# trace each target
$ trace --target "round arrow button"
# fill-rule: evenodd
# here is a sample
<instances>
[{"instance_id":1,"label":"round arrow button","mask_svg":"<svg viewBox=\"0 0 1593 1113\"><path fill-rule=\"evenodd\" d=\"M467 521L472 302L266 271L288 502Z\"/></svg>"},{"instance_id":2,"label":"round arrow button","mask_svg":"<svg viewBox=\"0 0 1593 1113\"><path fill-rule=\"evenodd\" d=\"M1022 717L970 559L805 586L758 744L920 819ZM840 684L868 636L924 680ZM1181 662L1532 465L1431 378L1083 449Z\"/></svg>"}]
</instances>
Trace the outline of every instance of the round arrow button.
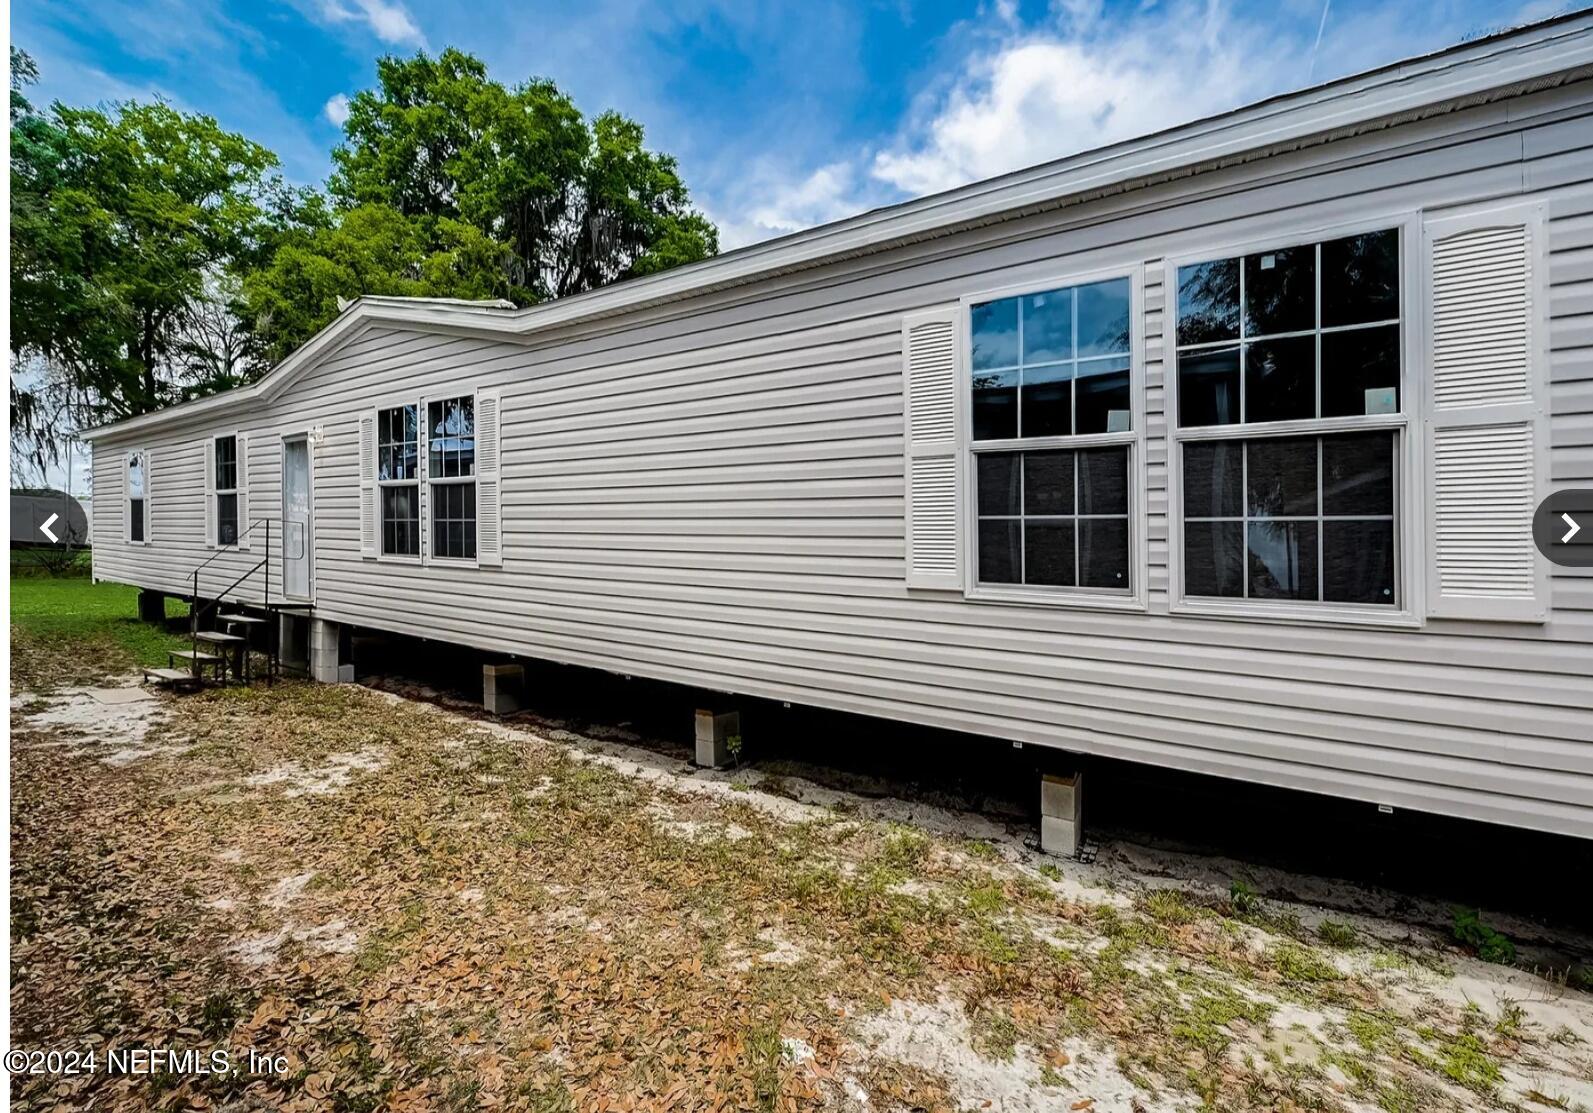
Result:
<instances>
[{"instance_id":1,"label":"round arrow button","mask_svg":"<svg viewBox=\"0 0 1593 1113\"><path fill-rule=\"evenodd\" d=\"M1555 564L1568 567L1593 567L1593 489L1573 489L1556 493L1543 501L1534 513L1533 526L1534 542L1545 557Z\"/></svg>"}]
</instances>

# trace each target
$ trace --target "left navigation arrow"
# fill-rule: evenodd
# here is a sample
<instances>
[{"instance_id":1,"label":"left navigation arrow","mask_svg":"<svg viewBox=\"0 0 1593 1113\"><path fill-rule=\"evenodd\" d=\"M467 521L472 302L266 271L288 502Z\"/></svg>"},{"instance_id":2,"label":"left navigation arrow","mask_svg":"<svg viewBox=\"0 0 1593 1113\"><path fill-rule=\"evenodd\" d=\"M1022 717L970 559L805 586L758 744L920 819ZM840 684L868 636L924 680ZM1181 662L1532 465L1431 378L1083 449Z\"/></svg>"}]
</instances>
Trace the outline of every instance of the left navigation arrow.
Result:
<instances>
[{"instance_id":1,"label":"left navigation arrow","mask_svg":"<svg viewBox=\"0 0 1593 1113\"><path fill-rule=\"evenodd\" d=\"M60 515L52 513L50 517L43 522L39 527L40 531L51 543L55 543L59 540L50 528L58 519Z\"/></svg>"}]
</instances>

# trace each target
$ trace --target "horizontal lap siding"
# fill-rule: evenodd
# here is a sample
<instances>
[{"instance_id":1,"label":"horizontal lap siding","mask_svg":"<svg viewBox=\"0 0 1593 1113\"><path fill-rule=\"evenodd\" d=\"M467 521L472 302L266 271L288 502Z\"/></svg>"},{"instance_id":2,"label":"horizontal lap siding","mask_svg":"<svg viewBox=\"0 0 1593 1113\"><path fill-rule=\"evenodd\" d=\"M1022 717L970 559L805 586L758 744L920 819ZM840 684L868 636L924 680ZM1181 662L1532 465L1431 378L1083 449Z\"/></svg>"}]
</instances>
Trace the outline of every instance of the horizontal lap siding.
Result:
<instances>
[{"instance_id":1,"label":"horizontal lap siding","mask_svg":"<svg viewBox=\"0 0 1593 1113\"><path fill-rule=\"evenodd\" d=\"M1165 313L1161 259L1230 232L1241 239L1363 215L1518 195L1531 182L1551 191L1552 475L1558 484L1593 476L1593 192L1587 187L1588 95L1567 89L1532 99L1544 124L1519 125L1498 105L1080 207L1024 219L518 342L371 329L324 359L250 426L253 512L278 512L278 436L316 425L317 613L330 619L532 656L1488 820L1593 835L1593 577L1556 571L1551 622L1540 627L1434 622L1421 631L1338 628L1169 616ZM1108 262L1144 275L1149 614L976 603L904 588L900 315L988 288L1089 270ZM502 387L504 568L464 571L365 561L358 554L357 413L367 405L492 386ZM157 515L186 482L192 506L143 553L110 542L95 554L99 575L170 588L203 557L201 426L154 448ZM119 510L96 514L96 541L120 527ZM96 490L115 485L115 464L96 457Z\"/></svg>"},{"instance_id":2,"label":"horizontal lap siding","mask_svg":"<svg viewBox=\"0 0 1593 1113\"><path fill-rule=\"evenodd\" d=\"M248 573L263 559L266 540L260 526L250 535L250 549L218 551L206 545L204 453L210 448L209 432L202 437L138 443L151 454L147 546L125 544L123 460L130 446L113 450L97 445L94 452L95 519L94 523L93 566L95 578L129 583L184 596L192 595L197 571L198 596L209 599ZM278 444L257 425L249 434L247 456L249 517L279 516ZM264 594L263 570L249 575L230 593L235 597L258 601ZM271 535L272 575L278 576L279 534Z\"/></svg>"}]
</instances>

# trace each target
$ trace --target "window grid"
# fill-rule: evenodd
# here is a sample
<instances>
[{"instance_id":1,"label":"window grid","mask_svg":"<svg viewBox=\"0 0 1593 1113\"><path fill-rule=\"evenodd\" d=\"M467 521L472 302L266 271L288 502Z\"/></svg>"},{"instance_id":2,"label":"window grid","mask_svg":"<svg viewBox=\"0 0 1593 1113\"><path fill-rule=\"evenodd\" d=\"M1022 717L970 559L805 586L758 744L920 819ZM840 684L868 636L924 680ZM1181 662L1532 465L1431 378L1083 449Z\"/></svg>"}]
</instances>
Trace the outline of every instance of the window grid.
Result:
<instances>
[{"instance_id":1,"label":"window grid","mask_svg":"<svg viewBox=\"0 0 1593 1113\"><path fill-rule=\"evenodd\" d=\"M1134 372L1132 335L1135 292L1128 275L1111 275L1080 280L1068 285L998 296L972 303L972 309L1010 298L1016 302L1016 361L969 371L968 390L970 398L981 375L1017 371L1014 436L977 440L971 423L968 441L970 482L974 489L973 583L979 588L1035 590L1074 596L1118 598L1135 596L1137 582L1134 571L1136 530L1133 519L1136 469L1133 447L1140 435L1133 413ZM1080 357L1080 291L1088 286L1127 282L1127 297L1124 351ZM1128 378L1127 428L1090 433L1079 433L1078 394L1081 369L1090 366L1124 373ZM1025 359L1025 302L1036 294L1066 291L1070 296L1068 358L1030 363ZM1025 371L1068 366L1069 433L1024 435L1023 406ZM1073 515L1025 514L1026 455L1044 452L1066 452L1073 457ZM1121 514L1083 514L1078 457L1086 450L1114 450L1123 452L1126 507ZM1028 584L1028 527L1028 523L1073 525L1073 585ZM1125 562L1121 570L1122 587L1081 586L1083 575L1083 522L1122 522L1126 539ZM1018 515L981 513L977 496L978 460L985 454L1012 454L1018 473ZM981 522L1018 522L1017 582L982 579L979 572L979 526Z\"/></svg>"},{"instance_id":2,"label":"window grid","mask_svg":"<svg viewBox=\"0 0 1593 1113\"><path fill-rule=\"evenodd\" d=\"M381 409L377 416L378 492L381 520L381 555L407 557L419 557L421 549L419 461L419 412L416 403Z\"/></svg>"},{"instance_id":3,"label":"window grid","mask_svg":"<svg viewBox=\"0 0 1593 1113\"><path fill-rule=\"evenodd\" d=\"M235 435L217 436L214 443L214 474L216 506L216 544L225 546L238 545L241 526L238 520L238 498L237 440Z\"/></svg>"},{"instance_id":4,"label":"window grid","mask_svg":"<svg viewBox=\"0 0 1593 1113\"><path fill-rule=\"evenodd\" d=\"M1244 553L1240 563L1243 587L1240 599L1266 598L1252 596L1250 582L1249 531L1251 522L1274 523L1302 522L1316 525L1316 546L1317 593L1314 600L1299 600L1303 602L1327 602L1325 528L1326 522L1397 522L1397 514L1326 514L1324 507L1325 457L1324 436L1314 436L1316 478L1314 495L1317 511L1315 515L1284 514L1272 515L1255 515L1250 512L1249 456L1252 443L1268 438L1254 438L1235 442L1241 447L1240 515L1184 515L1185 523L1224 523L1241 525ZM1391 446L1395 456L1391 469L1391 479L1397 491L1397 469L1399 438L1394 436Z\"/></svg>"},{"instance_id":5,"label":"window grid","mask_svg":"<svg viewBox=\"0 0 1593 1113\"><path fill-rule=\"evenodd\" d=\"M1128 446L1123 446L1126 509L1121 513L1084 513L1080 458L1087 452L1111 452L1115 446L1107 445L1089 449L1067 449L1039 448L1028 451L1008 449L990 451L988 455L1012 455L1018 479L1017 514L986 514L976 507L975 542L975 580L983 586L1016 586L1113 595L1131 595L1133 590L1131 566L1133 556L1128 494L1133 482L1132 456ZM1123 568L1124 587L1115 587L1084 584L1083 552L1084 542L1080 523L1090 521L1122 522L1129 544L1125 557L1131 563ZM1072 514L1027 513L1027 456L1064 452L1071 457L1073 510ZM1069 584L1030 583L1027 564L1028 548L1028 529L1031 522L1038 525L1071 524L1073 528L1073 582ZM1019 527L1017 577L1014 581L982 580L977 557L978 525L984 522L1017 522Z\"/></svg>"},{"instance_id":6,"label":"window grid","mask_svg":"<svg viewBox=\"0 0 1593 1113\"><path fill-rule=\"evenodd\" d=\"M477 558L477 528L474 409L474 395L464 395L427 403L427 481L430 487L429 505L431 556L440 559L473 560ZM450 420L457 426L452 432L448 431Z\"/></svg>"},{"instance_id":7,"label":"window grid","mask_svg":"<svg viewBox=\"0 0 1593 1113\"><path fill-rule=\"evenodd\" d=\"M1395 275L1398 315L1390 318L1332 326L1323 324L1323 246L1337 239L1375 234L1379 229L1326 236L1312 243L1314 328L1249 335L1246 257L1267 251L1241 250L1234 258L1238 266L1237 338L1178 344L1180 281L1181 264L1172 267L1174 370L1176 408L1171 425L1180 461L1180 487L1185 483L1181 458L1184 446L1193 443L1237 443L1241 448L1240 517L1181 515L1183 523L1239 523L1241 527L1241 571L1244 602L1259 601L1269 605L1279 600L1251 596L1249 533L1251 521L1314 522L1316 527L1317 591L1316 600L1294 600L1328 608L1347 604L1326 601L1326 521L1386 521L1392 523L1393 595L1391 610L1401 608L1403 553L1399 526L1402 459L1406 408L1403 333L1395 338L1399 357L1395 375L1396 409L1387 413L1323 416L1323 336L1403 326L1406 306L1403 279L1407 264L1405 236L1397 229L1381 229L1399 236ZM1383 430L1390 432L1392 456L1390 481L1394 513L1385 515L1328 515L1324 513L1324 435L1316 435L1316 517L1249 515L1249 455L1252 442L1268 439L1267 431L1272 422L1248 423L1249 352L1252 344L1269 340L1313 337L1314 411L1309 419L1282 419L1284 423L1329 422L1349 426L1344 431ZM1239 421L1185 426L1182 421L1181 358L1186 354L1236 347L1239 354ZM1188 570L1187 538L1180 546L1180 577ZM1280 252L1300 245L1285 244L1271 250ZM1274 436L1312 436L1308 431ZM1223 596L1192 596L1198 599L1219 599Z\"/></svg>"},{"instance_id":8,"label":"window grid","mask_svg":"<svg viewBox=\"0 0 1593 1113\"><path fill-rule=\"evenodd\" d=\"M428 407L428 453L430 457L428 475L434 482L452 479L474 479L475 465L474 399L472 395L429 402Z\"/></svg>"},{"instance_id":9,"label":"window grid","mask_svg":"<svg viewBox=\"0 0 1593 1113\"><path fill-rule=\"evenodd\" d=\"M474 559L476 555L476 525L475 486L472 481L452 481L435 485L432 507L432 552L434 556L461 559Z\"/></svg>"},{"instance_id":10,"label":"window grid","mask_svg":"<svg viewBox=\"0 0 1593 1113\"><path fill-rule=\"evenodd\" d=\"M1011 299L1018 302L1016 317L1018 362L982 368L972 375L989 374L1016 371L1018 375L1015 417L1017 440L1032 439L1024 435L1023 408L1026 371L1063 367L1070 368L1069 383L1069 429L1073 431L1062 436L1078 435L1078 381L1082 378L1081 369L1086 365L1098 366L1112 370L1124 370L1131 357L1128 352L1079 357L1079 292L1083 285L1057 288L1056 292L1067 291L1070 295L1070 353L1068 358L1030 362L1025 359L1025 300L1035 294L1018 295Z\"/></svg>"},{"instance_id":11,"label":"window grid","mask_svg":"<svg viewBox=\"0 0 1593 1113\"><path fill-rule=\"evenodd\" d=\"M1400 325L1401 317L1333 326L1322 326L1322 240L1313 245L1314 313L1316 328L1249 335L1245 309L1247 292L1245 254L1238 255L1238 316L1239 332L1236 338L1175 345L1177 356L1204 351L1214 351L1237 346L1239 355L1239 425L1248 424L1248 364L1251 345L1262 341L1313 338L1314 386L1314 411L1312 417L1298 420L1322 420L1322 383L1324 370L1322 358L1322 336L1349 333ZM1182 426L1180 413L1180 426L1192 430L1225 428L1234 423L1206 425ZM1178 294L1175 268L1174 296L1175 302ZM1400 397L1399 413L1403 411L1405 401ZM1021 395L1018 408L1021 420Z\"/></svg>"}]
</instances>

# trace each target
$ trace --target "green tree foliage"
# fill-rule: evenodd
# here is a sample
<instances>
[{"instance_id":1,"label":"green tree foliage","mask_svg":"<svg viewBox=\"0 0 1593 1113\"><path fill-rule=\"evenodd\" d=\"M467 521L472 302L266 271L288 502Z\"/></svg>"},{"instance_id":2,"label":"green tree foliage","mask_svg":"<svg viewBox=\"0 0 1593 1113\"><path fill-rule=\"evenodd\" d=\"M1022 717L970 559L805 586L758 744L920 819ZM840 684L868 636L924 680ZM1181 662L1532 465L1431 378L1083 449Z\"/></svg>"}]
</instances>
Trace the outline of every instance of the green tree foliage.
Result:
<instances>
[{"instance_id":1,"label":"green tree foliage","mask_svg":"<svg viewBox=\"0 0 1593 1113\"><path fill-rule=\"evenodd\" d=\"M646 150L642 126L612 111L590 121L551 81L536 80L511 88L491 79L480 59L449 48L438 55L379 59L377 88L358 93L350 102L344 141L333 153L334 171L327 186L334 210L326 224L282 246L271 264L244 282L244 303L271 359L281 359L336 316L339 300L364 294L506 299L523 306L706 258L717 251L717 231L693 208L673 157Z\"/></svg>"},{"instance_id":2,"label":"green tree foliage","mask_svg":"<svg viewBox=\"0 0 1593 1113\"><path fill-rule=\"evenodd\" d=\"M42 366L80 422L133 416L178 400L208 374L205 360L194 361L193 313L214 303L220 277L261 262L274 248L280 226L297 202L271 173L277 161L271 151L223 129L209 116L183 114L163 103L125 103L105 109L55 105L40 113L22 95L21 83L34 76L30 62L18 67L14 55L11 103L11 293L13 358Z\"/></svg>"},{"instance_id":3,"label":"green tree foliage","mask_svg":"<svg viewBox=\"0 0 1593 1113\"><path fill-rule=\"evenodd\" d=\"M163 103L37 110L23 93L37 73L27 56L12 48L12 362L31 368L24 386L12 375L13 413L26 422L42 469L67 427L133 415L249 381L335 318L341 300L367 294L502 299L526 305L702 259L717 251L717 231L691 204L673 157L646 149L642 126L612 111L589 121L551 81L537 80L510 88L490 78L481 60L455 50L378 61L378 87L354 96L326 195L282 185L273 153L203 116L183 114Z\"/></svg>"},{"instance_id":4,"label":"green tree foliage","mask_svg":"<svg viewBox=\"0 0 1593 1113\"><path fill-rule=\"evenodd\" d=\"M643 127L618 113L606 112L588 123L570 99L550 81L534 80L512 88L490 79L481 60L450 48L434 59L422 53L408 59L388 57L378 62L378 88L358 93L350 102L344 142L335 152L330 192L341 206L384 205L416 220L463 222L511 250L505 289L520 303L574 294L622 279L705 258L717 251L717 232L707 219L693 209L673 157L645 149Z\"/></svg>"},{"instance_id":5,"label":"green tree foliage","mask_svg":"<svg viewBox=\"0 0 1593 1113\"><path fill-rule=\"evenodd\" d=\"M612 111L587 122L573 102L550 81L536 80L511 88L491 79L480 59L450 48L437 57L383 58L378 63L378 87L353 97L328 188L336 210L326 224L281 247L270 265L244 282L245 300L254 328L275 360L294 350L337 314L339 299L366 294L504 298L523 306L706 258L717 251L717 231L693 208L673 157L646 150L642 126Z\"/></svg>"},{"instance_id":6,"label":"green tree foliage","mask_svg":"<svg viewBox=\"0 0 1593 1113\"><path fill-rule=\"evenodd\" d=\"M512 250L464 222L447 218L407 217L387 204L366 203L345 211L336 220L282 245L268 266L245 278L242 292L259 335L266 338L268 357L280 360L338 314L339 299L365 294L447 297L474 299L525 297L510 281Z\"/></svg>"},{"instance_id":7,"label":"green tree foliage","mask_svg":"<svg viewBox=\"0 0 1593 1113\"><path fill-rule=\"evenodd\" d=\"M31 475L42 480L44 469L60 460L60 446L57 439L49 435L53 424L47 412L48 404L39 383L37 369L26 381L19 372L17 357L21 352L13 341L13 366L10 381L10 446L13 475ZM53 131L37 114L23 92L25 86L37 80L37 68L30 56L13 45L10 49L9 116L13 171L11 219L14 227L19 218L33 220L28 196L20 190L16 178L16 165L20 155L24 164L38 161L27 157L27 150L52 142ZM12 276L15 281L19 245L13 232L12 243Z\"/></svg>"}]
</instances>

